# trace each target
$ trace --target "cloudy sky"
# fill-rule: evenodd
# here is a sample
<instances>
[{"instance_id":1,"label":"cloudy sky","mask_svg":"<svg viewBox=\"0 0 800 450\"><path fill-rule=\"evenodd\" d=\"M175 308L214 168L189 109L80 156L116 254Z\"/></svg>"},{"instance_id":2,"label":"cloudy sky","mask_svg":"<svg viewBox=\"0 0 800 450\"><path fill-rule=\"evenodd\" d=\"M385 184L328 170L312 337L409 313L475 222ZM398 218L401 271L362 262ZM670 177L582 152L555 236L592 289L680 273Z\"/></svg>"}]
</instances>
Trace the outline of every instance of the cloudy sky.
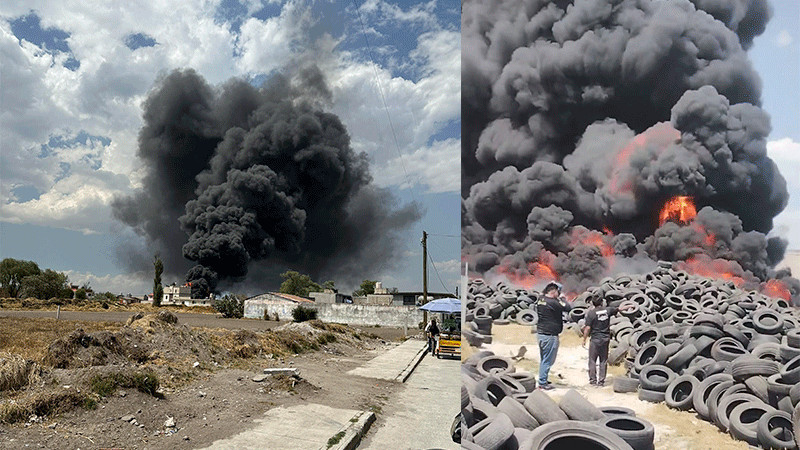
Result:
<instances>
[{"instance_id":1,"label":"cloudy sky","mask_svg":"<svg viewBox=\"0 0 800 450\"><path fill-rule=\"evenodd\" d=\"M402 203L419 202L425 213L408 234L404 251L396 255L397 268L379 276L386 286L417 290L421 286L421 230L430 232L429 249L435 268L430 267L429 286L431 290L453 289L458 279L460 208L459 190L460 84L460 10L456 1L326 1L190 0L177 3L153 1L143 8L117 2L30 1L0 3L0 124L0 256L27 259L68 274L74 283L90 282L95 289L138 294L151 291L152 273L128 273L118 257L119 246L141 239L111 216L111 199L140 189L144 169L136 156L137 135L142 123L142 103L155 80L175 68L193 68L214 85L238 75L258 86L283 65L314 52L313 58L326 74L333 96L333 110L349 129L354 150L367 152L376 184L390 189Z\"/></svg>"},{"instance_id":2,"label":"cloudy sky","mask_svg":"<svg viewBox=\"0 0 800 450\"><path fill-rule=\"evenodd\" d=\"M756 38L750 53L756 69L763 79L763 107L770 114L772 121L772 130L768 144L768 153L777 164L787 183L790 196L789 205L775 220L775 232L789 239L789 249L800 250L800 127L797 122L800 117L800 18L800 2L792 1L772 0L774 14L764 34Z\"/></svg>"}]
</instances>

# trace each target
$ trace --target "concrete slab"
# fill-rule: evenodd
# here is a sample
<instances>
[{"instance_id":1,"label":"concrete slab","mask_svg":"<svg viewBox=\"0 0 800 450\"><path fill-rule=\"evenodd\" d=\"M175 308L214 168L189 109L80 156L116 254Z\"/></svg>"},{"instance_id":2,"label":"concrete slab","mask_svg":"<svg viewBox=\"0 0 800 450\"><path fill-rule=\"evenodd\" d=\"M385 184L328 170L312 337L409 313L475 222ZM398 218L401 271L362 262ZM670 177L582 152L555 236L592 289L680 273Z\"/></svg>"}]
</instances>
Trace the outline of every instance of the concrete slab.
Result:
<instances>
[{"instance_id":1,"label":"concrete slab","mask_svg":"<svg viewBox=\"0 0 800 450\"><path fill-rule=\"evenodd\" d=\"M256 420L256 427L226 439L216 441L205 449L212 450L268 449L304 450L315 449L327 449L329 439L341 433L336 448L349 449L355 448L358 441L374 419L374 414L370 412L335 408L316 404L304 404L290 407L279 407L267 411L262 419Z\"/></svg>"},{"instance_id":2,"label":"concrete slab","mask_svg":"<svg viewBox=\"0 0 800 450\"><path fill-rule=\"evenodd\" d=\"M453 442L449 434L453 420L460 409L460 361L453 359L437 359L427 354L422 360L406 382L405 387L383 410L381 416L386 418L380 421L360 444L359 449L447 449L459 449L459 445Z\"/></svg>"},{"instance_id":3,"label":"concrete slab","mask_svg":"<svg viewBox=\"0 0 800 450\"><path fill-rule=\"evenodd\" d=\"M347 372L350 375L355 375L359 376L389 380L394 380L402 382L407 378L419 362L427 348L427 342L423 340L413 339L409 339L398 346L372 359L362 366Z\"/></svg>"}]
</instances>

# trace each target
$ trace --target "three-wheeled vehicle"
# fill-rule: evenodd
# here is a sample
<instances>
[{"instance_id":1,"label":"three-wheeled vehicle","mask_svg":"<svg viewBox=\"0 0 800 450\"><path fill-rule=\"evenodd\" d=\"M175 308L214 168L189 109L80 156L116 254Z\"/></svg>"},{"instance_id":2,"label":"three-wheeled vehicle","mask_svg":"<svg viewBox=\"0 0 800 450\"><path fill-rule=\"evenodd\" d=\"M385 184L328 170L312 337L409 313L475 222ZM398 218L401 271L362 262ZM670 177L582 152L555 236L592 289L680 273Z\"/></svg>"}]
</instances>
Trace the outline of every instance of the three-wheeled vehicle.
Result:
<instances>
[{"instance_id":1,"label":"three-wheeled vehicle","mask_svg":"<svg viewBox=\"0 0 800 450\"><path fill-rule=\"evenodd\" d=\"M461 304L459 299L453 298L444 298L434 300L420 307L420 309L433 313L438 313L441 315L440 326L440 336L435 351L437 358L445 356L453 356L460 359L461 351L461 322L460 318L461 310Z\"/></svg>"}]
</instances>

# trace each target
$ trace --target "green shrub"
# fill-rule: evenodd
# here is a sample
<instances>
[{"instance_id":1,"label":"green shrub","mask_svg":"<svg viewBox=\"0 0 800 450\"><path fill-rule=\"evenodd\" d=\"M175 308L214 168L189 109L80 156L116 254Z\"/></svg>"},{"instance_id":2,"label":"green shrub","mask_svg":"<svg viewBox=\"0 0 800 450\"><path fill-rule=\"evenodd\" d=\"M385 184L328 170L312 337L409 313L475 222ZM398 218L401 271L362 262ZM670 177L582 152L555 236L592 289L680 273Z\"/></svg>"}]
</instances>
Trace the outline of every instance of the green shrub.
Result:
<instances>
[{"instance_id":1,"label":"green shrub","mask_svg":"<svg viewBox=\"0 0 800 450\"><path fill-rule=\"evenodd\" d=\"M311 307L298 306L292 311L292 315L295 322L302 322L312 320L316 320L317 316L317 311Z\"/></svg>"},{"instance_id":2,"label":"green shrub","mask_svg":"<svg viewBox=\"0 0 800 450\"><path fill-rule=\"evenodd\" d=\"M158 378L153 372L138 372L132 373L116 372L107 374L97 375L90 380L90 386L92 391L103 397L111 395L119 388L134 388L141 392L157 397L160 395L157 391L160 385Z\"/></svg>"},{"instance_id":3,"label":"green shrub","mask_svg":"<svg viewBox=\"0 0 800 450\"><path fill-rule=\"evenodd\" d=\"M237 296L229 294L215 301L214 308L224 316L222 317L231 318L242 318L244 315L244 296Z\"/></svg>"}]
</instances>

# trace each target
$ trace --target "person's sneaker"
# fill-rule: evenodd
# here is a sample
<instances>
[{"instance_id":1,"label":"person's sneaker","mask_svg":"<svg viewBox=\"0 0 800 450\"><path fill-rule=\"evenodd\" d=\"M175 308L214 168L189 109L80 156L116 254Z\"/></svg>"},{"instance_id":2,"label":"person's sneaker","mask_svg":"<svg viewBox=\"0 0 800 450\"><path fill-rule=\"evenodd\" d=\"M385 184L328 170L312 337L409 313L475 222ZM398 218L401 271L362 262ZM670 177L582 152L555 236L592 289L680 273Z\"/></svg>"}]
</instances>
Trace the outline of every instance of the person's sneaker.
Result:
<instances>
[{"instance_id":1,"label":"person's sneaker","mask_svg":"<svg viewBox=\"0 0 800 450\"><path fill-rule=\"evenodd\" d=\"M604 382L599 382L595 385L598 387L604 387Z\"/></svg>"},{"instance_id":2,"label":"person's sneaker","mask_svg":"<svg viewBox=\"0 0 800 450\"><path fill-rule=\"evenodd\" d=\"M590 386L597 386L597 382L592 380L590 380L589 383Z\"/></svg>"},{"instance_id":3,"label":"person's sneaker","mask_svg":"<svg viewBox=\"0 0 800 450\"><path fill-rule=\"evenodd\" d=\"M552 386L552 385L548 383L549 384L541 385L538 388L542 390L547 390L547 391L556 389Z\"/></svg>"}]
</instances>

